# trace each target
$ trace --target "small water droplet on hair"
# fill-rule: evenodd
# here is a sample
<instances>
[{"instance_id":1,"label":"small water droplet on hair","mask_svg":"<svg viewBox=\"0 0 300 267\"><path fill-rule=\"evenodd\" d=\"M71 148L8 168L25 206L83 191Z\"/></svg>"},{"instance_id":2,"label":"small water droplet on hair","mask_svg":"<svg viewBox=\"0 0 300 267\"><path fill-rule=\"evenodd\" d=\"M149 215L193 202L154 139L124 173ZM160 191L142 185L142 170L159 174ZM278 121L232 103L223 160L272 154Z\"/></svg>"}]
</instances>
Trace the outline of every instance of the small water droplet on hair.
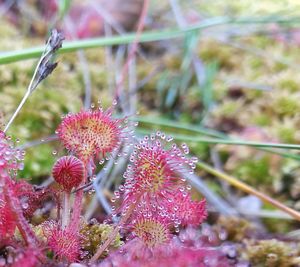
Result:
<instances>
[{"instance_id":1,"label":"small water droplet on hair","mask_svg":"<svg viewBox=\"0 0 300 267\"><path fill-rule=\"evenodd\" d=\"M173 137L172 136L168 136L166 139L167 142L169 142L173 140Z\"/></svg>"},{"instance_id":2,"label":"small water droplet on hair","mask_svg":"<svg viewBox=\"0 0 300 267\"><path fill-rule=\"evenodd\" d=\"M95 193L95 189L92 189L88 191L88 195L89 193L90 195L94 193Z\"/></svg>"},{"instance_id":3,"label":"small water droplet on hair","mask_svg":"<svg viewBox=\"0 0 300 267\"><path fill-rule=\"evenodd\" d=\"M22 206L23 209L28 209L29 205L28 203L23 203Z\"/></svg>"},{"instance_id":4,"label":"small water droplet on hair","mask_svg":"<svg viewBox=\"0 0 300 267\"><path fill-rule=\"evenodd\" d=\"M119 189L121 192L124 191L125 188L124 185L120 185L119 188Z\"/></svg>"}]
</instances>

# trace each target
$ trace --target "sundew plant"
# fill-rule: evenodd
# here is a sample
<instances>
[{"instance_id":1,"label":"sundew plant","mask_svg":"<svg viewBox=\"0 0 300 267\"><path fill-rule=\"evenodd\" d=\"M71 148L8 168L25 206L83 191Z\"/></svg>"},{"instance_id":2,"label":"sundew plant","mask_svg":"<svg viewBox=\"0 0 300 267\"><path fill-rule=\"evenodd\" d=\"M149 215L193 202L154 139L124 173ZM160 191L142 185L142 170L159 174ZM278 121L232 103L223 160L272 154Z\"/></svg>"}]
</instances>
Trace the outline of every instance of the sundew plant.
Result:
<instances>
[{"instance_id":1,"label":"sundew plant","mask_svg":"<svg viewBox=\"0 0 300 267\"><path fill-rule=\"evenodd\" d=\"M220 267L224 266L247 267L300 267L300 130L300 77L298 73L300 57L300 0L273 1L269 0L256 1L146 0L37 0L23 1L1 0L0 5L0 213L0 267L54 267L117 266L134 267Z\"/></svg>"},{"instance_id":2,"label":"sundew plant","mask_svg":"<svg viewBox=\"0 0 300 267\"><path fill-rule=\"evenodd\" d=\"M43 266L230 266L234 263L228 259L226 252L215 242L206 237L202 238L197 229L207 217L206 199L194 200L191 194L191 187L186 180L186 174L192 174L196 166L197 158L189 154L189 147L185 144L177 144L172 138L159 131L142 137L135 137L136 123L132 122L130 116L121 118L117 115L117 101L113 101L112 106L105 110L100 106L82 110L77 113L67 113L62 119L55 132L57 138L63 148L59 154L55 153L57 159L52 169L54 184L47 186L36 186L23 179L17 179L18 170L22 169L25 152L18 147L6 133L26 100L41 81L47 77L57 65L52 58L62 44L63 38L62 34L54 30L47 43L45 51L38 65L27 93L16 112L0 134L0 266L24 267ZM115 162L123 157L128 165L123 171L122 181L111 198L111 212L102 222L95 219L86 220L83 215L89 193L98 188L95 179L101 179L96 174L96 170L103 169L104 163L111 160ZM48 202L54 207L48 215L42 214L42 209ZM41 215L38 221L31 218Z\"/></svg>"},{"instance_id":3,"label":"sundew plant","mask_svg":"<svg viewBox=\"0 0 300 267\"><path fill-rule=\"evenodd\" d=\"M0 1L1 25L0 68L0 267L231 267L300 267L300 185L299 78L296 74L299 60L300 29L299 0L275 1L215 1L99 0L87 1L53 0L10 1ZM46 35L50 35L44 45L33 47L33 43L41 44ZM25 60L39 58L36 64Z\"/></svg>"}]
</instances>

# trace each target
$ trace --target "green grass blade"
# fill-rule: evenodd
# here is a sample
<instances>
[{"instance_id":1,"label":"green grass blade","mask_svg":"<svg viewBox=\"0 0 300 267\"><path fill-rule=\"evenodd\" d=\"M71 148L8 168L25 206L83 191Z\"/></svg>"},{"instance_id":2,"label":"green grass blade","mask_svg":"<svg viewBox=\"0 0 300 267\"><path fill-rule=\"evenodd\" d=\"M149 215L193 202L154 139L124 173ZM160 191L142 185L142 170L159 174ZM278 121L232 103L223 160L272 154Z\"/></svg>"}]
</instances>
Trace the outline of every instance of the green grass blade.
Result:
<instances>
[{"instance_id":1,"label":"green grass blade","mask_svg":"<svg viewBox=\"0 0 300 267\"><path fill-rule=\"evenodd\" d=\"M162 118L155 117L155 118L147 116L139 116L133 119L138 122L143 123L161 126L179 129L194 132L205 135L220 138L226 138L226 135L222 133L212 129L206 128L201 126L197 126L189 124L176 121L174 121Z\"/></svg>"},{"instance_id":2,"label":"green grass blade","mask_svg":"<svg viewBox=\"0 0 300 267\"><path fill-rule=\"evenodd\" d=\"M68 12L71 6L71 4L72 0L61 0L59 1L58 10L59 18L62 19Z\"/></svg>"},{"instance_id":3,"label":"green grass blade","mask_svg":"<svg viewBox=\"0 0 300 267\"><path fill-rule=\"evenodd\" d=\"M193 136L181 134L171 134L172 136L178 140L188 141L193 142L197 142L209 144L221 144L249 146L253 147L262 148L268 148L285 149L300 150L300 145L292 144L274 143L258 142L248 141L228 139L204 138L206 137ZM150 130L146 130L147 134Z\"/></svg>"},{"instance_id":4,"label":"green grass blade","mask_svg":"<svg viewBox=\"0 0 300 267\"><path fill-rule=\"evenodd\" d=\"M228 137L227 135L217 131L203 127L178 122L165 119L157 118L152 118L140 116L134 120L142 123L151 124L178 129L195 132L202 135L211 136L215 138L205 138L179 134L169 133L171 135L178 140L188 142L200 142L210 144L218 144L225 143L229 145L248 145L264 151L278 155L287 158L289 158L300 161L300 156L290 153L273 149L272 144L274 143L268 143L250 142L238 140L234 140ZM280 144L275 144L281 146L285 149L299 149L300 145ZM142 134L149 134L149 130L140 128L139 131ZM292 146L293 148L288 147Z\"/></svg>"},{"instance_id":5,"label":"green grass blade","mask_svg":"<svg viewBox=\"0 0 300 267\"><path fill-rule=\"evenodd\" d=\"M169 29L158 31L145 32L139 36L139 42L146 42L163 40L177 38L184 36L186 33L220 25L231 24L254 24L277 23L293 24L300 23L300 17L276 17L268 16L266 17L233 18L227 17L218 17L207 19L199 24L193 25L181 30L182 29ZM61 53L73 52L80 49L88 49L112 45L128 44L133 42L136 37L136 33L130 33L120 36L115 36L104 38L97 38L74 41L64 42L63 47L58 51ZM25 49L23 50L6 52L0 53L0 64L5 64L18 61L39 57L43 50L43 45L38 47Z\"/></svg>"}]
</instances>

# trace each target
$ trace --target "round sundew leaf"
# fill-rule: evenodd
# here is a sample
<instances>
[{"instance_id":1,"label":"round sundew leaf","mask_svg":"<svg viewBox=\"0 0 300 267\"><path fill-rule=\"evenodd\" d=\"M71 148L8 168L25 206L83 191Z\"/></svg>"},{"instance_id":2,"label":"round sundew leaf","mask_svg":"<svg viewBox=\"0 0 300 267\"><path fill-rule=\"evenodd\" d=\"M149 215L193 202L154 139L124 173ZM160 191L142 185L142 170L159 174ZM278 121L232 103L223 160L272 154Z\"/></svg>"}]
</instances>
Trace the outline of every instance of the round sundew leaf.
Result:
<instances>
[{"instance_id":1,"label":"round sundew leaf","mask_svg":"<svg viewBox=\"0 0 300 267\"><path fill-rule=\"evenodd\" d=\"M110 153L120 144L121 136L120 120L113 119L110 111L103 111L99 110L93 111L87 111L83 110L78 113L69 115L66 116L58 128L57 132L60 139L66 148L75 153L79 158L85 162L96 154L99 154L103 157L106 153Z\"/></svg>"}]
</instances>

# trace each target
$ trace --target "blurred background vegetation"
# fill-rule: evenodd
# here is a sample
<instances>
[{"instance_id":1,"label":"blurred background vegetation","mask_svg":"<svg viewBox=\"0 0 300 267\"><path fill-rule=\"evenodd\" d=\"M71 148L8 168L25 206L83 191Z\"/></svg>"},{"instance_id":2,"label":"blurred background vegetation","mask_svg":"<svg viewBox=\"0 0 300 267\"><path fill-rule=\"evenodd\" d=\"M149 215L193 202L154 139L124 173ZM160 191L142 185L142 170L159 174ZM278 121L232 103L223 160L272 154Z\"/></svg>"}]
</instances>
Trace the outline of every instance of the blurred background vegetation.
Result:
<instances>
[{"instance_id":1,"label":"blurred background vegetation","mask_svg":"<svg viewBox=\"0 0 300 267\"><path fill-rule=\"evenodd\" d=\"M157 35L167 29L177 29L182 33L180 38L172 38L171 33L159 41L141 43L122 87L124 92L119 101L126 106L130 102L139 113L137 119L140 123L138 133L149 132L153 129L160 129L189 145L193 154L232 175L300 211L300 175L298 152L287 150L280 155L246 146L226 145L221 142L212 144L198 137L253 141L263 143L300 143L300 89L299 63L300 59L300 2L296 0L231 1L227 0L203 1L199 0L181 1L151 1L143 32L153 31ZM26 147L25 169L19 175L39 183L51 173L51 168L55 158L53 151L63 152L58 142L40 142L54 134L63 114L79 111L86 103L97 106L99 99L105 108L111 105L115 88L130 49L122 39L117 45L101 47L62 54L58 56L59 65L52 75L44 81L29 99L9 130L9 134L20 140L20 145ZM118 34L126 36L127 32L134 32L142 7L142 0L80 1L52 0L2 1L0 7L1 18L0 29L1 36L0 49L0 100L1 120L3 124L7 122L21 100L30 81L37 59L24 60L2 65L1 57L8 51L15 51L42 45L51 27L55 26L64 31L67 40L98 38L109 38ZM206 181L210 189L227 198L232 190L218 180L207 175ZM184 31L189 27L222 21L227 18L231 23L220 23L210 27L197 27L191 31ZM271 230L286 229L279 223L276 227L270 223ZM234 191L234 197L241 198L243 193ZM87 91L91 89L91 100L87 99Z\"/></svg>"}]
</instances>

